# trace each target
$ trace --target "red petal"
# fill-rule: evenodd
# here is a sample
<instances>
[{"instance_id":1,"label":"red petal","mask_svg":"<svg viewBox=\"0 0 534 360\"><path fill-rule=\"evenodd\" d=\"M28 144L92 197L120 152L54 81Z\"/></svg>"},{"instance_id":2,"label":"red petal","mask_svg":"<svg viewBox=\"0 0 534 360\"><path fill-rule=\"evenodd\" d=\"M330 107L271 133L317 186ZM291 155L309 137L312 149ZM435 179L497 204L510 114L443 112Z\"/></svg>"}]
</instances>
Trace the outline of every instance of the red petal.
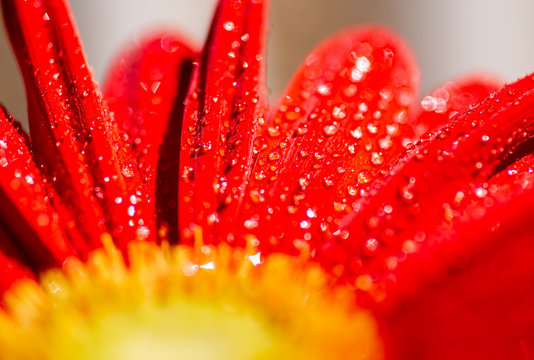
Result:
<instances>
[{"instance_id":1,"label":"red petal","mask_svg":"<svg viewBox=\"0 0 534 360\"><path fill-rule=\"evenodd\" d=\"M436 138L420 145L401 162L391 175L376 186L377 194L363 203L362 209L345 229L353 235L348 242L335 241L331 247L340 252L347 248L360 259L358 269L346 265L345 272L353 276L344 278L372 296L376 303L372 306L379 321L387 359L528 359L534 348L532 334L534 290L531 284L534 274L531 256L534 251L531 234L534 229L529 219L534 211L534 192L533 157L530 153L534 128L531 106L534 96L534 78L529 77L509 86L440 130ZM369 239L373 239L373 252L369 252Z\"/></svg>"},{"instance_id":2,"label":"red petal","mask_svg":"<svg viewBox=\"0 0 534 360\"><path fill-rule=\"evenodd\" d=\"M244 206L243 219L245 234L251 234L275 250L281 246L290 251L314 249L313 240L317 239L351 209L350 198L360 193L361 185L366 183L393 157L404 150L413 137L412 128L406 124L418 84L418 72L411 55L401 40L387 30L371 27L342 32L322 45L309 56L293 80L277 111L264 128L263 134L255 140L258 156Z\"/></svg>"},{"instance_id":3,"label":"red petal","mask_svg":"<svg viewBox=\"0 0 534 360\"><path fill-rule=\"evenodd\" d=\"M36 270L52 266L60 266L70 256L76 256L76 252L70 244L63 227L50 203L46 186L43 182L31 155L26 145L25 140L12 125L3 110L0 113L0 178L0 217L3 221L0 225L5 235L0 238L0 249L16 256L21 261L27 260L31 266Z\"/></svg>"},{"instance_id":4,"label":"red petal","mask_svg":"<svg viewBox=\"0 0 534 360\"><path fill-rule=\"evenodd\" d=\"M57 191L63 202L75 216L76 224L84 233L91 248L99 246L102 236L109 230L121 246L133 239L146 237L151 215L143 211L144 198L141 179L127 149L114 131L109 117L87 67L78 37L71 20L69 10L62 0L46 0L35 2L20 0L7 0L2 2L5 21L25 80L29 104L29 118L34 150L39 164L43 166L44 173Z\"/></svg>"},{"instance_id":5,"label":"red petal","mask_svg":"<svg viewBox=\"0 0 534 360\"><path fill-rule=\"evenodd\" d=\"M534 269L532 258L534 251L532 215L534 211L534 191L531 184L534 178L531 174L529 189L519 191L504 200L497 200L489 209L482 204L488 200L483 198L480 205L485 209L484 216L479 219L476 212L454 227L455 235L453 241L444 241L433 248L426 247L401 263L396 274L397 287L411 288L413 292L408 300L392 311L378 312L388 359L530 359L534 350L534 313L532 305L534 301ZM413 290L413 279L421 278L421 273L427 278L427 282Z\"/></svg>"},{"instance_id":6,"label":"red petal","mask_svg":"<svg viewBox=\"0 0 534 360\"><path fill-rule=\"evenodd\" d=\"M534 78L529 76L507 87L474 108L458 117L447 126L440 129L434 138L426 139L391 168L390 174L373 185L376 190L376 194L360 202L360 210L344 218L340 225L340 230L350 233L349 242L336 235L326 240L319 254L320 259L330 259L332 252L346 256L352 256L360 258L360 269L344 266L345 276L362 276L368 280L363 290L368 291L375 300L385 301L384 297L388 292L390 275L402 263L414 253L418 254L456 236L453 227L455 219L461 214L463 198L485 197L488 192L488 182L511 152L518 150L534 133L534 120L531 109L534 98ZM432 271L428 269L415 274L410 281L415 285ZM472 208L467 214L474 217ZM333 267L333 263L324 263L328 267Z\"/></svg>"},{"instance_id":7,"label":"red petal","mask_svg":"<svg viewBox=\"0 0 534 360\"><path fill-rule=\"evenodd\" d=\"M144 181L149 201L148 207L150 212L156 212L158 233L160 237L176 242L178 237L177 222L178 174L179 150L185 98L189 83L193 60L198 56L180 37L171 33L165 33L151 37L132 47L117 59L111 68L104 90L104 96L112 111L122 136L131 147L137 160L139 172Z\"/></svg>"},{"instance_id":8,"label":"red petal","mask_svg":"<svg viewBox=\"0 0 534 360\"><path fill-rule=\"evenodd\" d=\"M199 67L195 68L185 112L180 160L179 207L179 220L184 240L191 240L195 227L200 226L204 229L204 239L209 242L214 240L216 231L223 237L235 224L232 220L240 204L253 162L252 143L257 123L263 121L265 94L263 68L265 24L265 1L227 1L220 2ZM214 226L220 221L218 228Z\"/></svg>"}]
</instances>

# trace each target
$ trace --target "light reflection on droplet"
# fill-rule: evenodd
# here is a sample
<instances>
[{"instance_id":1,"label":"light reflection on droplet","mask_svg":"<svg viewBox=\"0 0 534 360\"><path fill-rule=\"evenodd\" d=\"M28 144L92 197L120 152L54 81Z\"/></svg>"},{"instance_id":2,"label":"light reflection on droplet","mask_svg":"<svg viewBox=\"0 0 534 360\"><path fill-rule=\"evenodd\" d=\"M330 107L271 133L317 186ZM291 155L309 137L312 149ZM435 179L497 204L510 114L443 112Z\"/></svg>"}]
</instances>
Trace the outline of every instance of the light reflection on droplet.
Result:
<instances>
[{"instance_id":1,"label":"light reflection on droplet","mask_svg":"<svg viewBox=\"0 0 534 360\"><path fill-rule=\"evenodd\" d=\"M261 264L261 252L259 252L254 255L248 256L248 258L253 265L256 266Z\"/></svg>"}]
</instances>

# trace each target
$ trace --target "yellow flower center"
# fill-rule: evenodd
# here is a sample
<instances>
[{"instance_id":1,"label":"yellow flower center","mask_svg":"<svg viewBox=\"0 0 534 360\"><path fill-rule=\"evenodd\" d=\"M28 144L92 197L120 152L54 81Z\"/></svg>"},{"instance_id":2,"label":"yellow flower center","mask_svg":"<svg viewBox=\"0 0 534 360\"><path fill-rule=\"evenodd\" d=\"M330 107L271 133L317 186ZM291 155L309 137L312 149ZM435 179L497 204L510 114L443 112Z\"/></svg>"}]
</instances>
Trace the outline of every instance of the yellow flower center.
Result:
<instances>
[{"instance_id":1,"label":"yellow flower center","mask_svg":"<svg viewBox=\"0 0 534 360\"><path fill-rule=\"evenodd\" d=\"M2 359L231 359L381 359L382 353L375 323L370 314L356 307L352 292L333 287L331 280L320 268L305 261L285 255L273 255L263 258L261 254L222 245L215 247L202 246L190 247L136 243L130 247L129 264L124 263L121 256L113 246L95 252L86 264L72 259L61 270L51 270L43 274L40 285L23 280L5 295L6 310L0 313L0 346Z\"/></svg>"}]
</instances>

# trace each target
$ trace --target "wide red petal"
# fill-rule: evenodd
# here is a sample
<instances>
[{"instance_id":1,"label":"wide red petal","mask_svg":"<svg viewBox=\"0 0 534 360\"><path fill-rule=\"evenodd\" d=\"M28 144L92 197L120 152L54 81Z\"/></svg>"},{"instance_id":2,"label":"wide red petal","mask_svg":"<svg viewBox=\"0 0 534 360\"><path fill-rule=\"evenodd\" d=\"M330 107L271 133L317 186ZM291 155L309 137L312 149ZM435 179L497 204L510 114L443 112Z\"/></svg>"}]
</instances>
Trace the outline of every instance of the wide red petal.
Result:
<instances>
[{"instance_id":1,"label":"wide red petal","mask_svg":"<svg viewBox=\"0 0 534 360\"><path fill-rule=\"evenodd\" d=\"M454 236L450 238L444 236L441 242L434 242L433 246L425 246L398 263L397 269L390 274L390 281L395 283L396 291L388 293L388 297L397 296L396 307L376 310L388 359L529 359L534 352L534 313L532 305L534 301L534 266L532 260L534 252L532 213L534 215L534 176L529 174L530 182L526 189L520 188L511 194L507 191L497 191L479 200L478 206L473 208L459 221L454 224Z\"/></svg>"},{"instance_id":2,"label":"wide red petal","mask_svg":"<svg viewBox=\"0 0 534 360\"><path fill-rule=\"evenodd\" d=\"M328 260L335 254L347 260L342 268L347 281L355 281L365 285L361 290L368 293L377 301L388 301L383 297L390 293L389 275L397 269L397 265L414 254L422 253L427 248L433 248L448 239L455 238L454 222L464 214L472 217L476 212L465 199L485 198L491 191L489 183L494 175L506 164L508 158L528 144L534 133L534 117L531 112L534 99L534 77L528 76L511 85L507 86L477 106L454 119L448 126L443 127L435 134L423 139L421 143L392 166L387 175L373 184L375 193L359 202L359 210L345 217L339 225L339 231L349 233L348 241L335 234L327 238L319 251L319 260L327 267L340 267ZM350 267L350 257L358 259L358 268ZM430 274L429 270L415 274L421 278ZM419 281L416 275L411 281L413 285Z\"/></svg>"},{"instance_id":3,"label":"wide red petal","mask_svg":"<svg viewBox=\"0 0 534 360\"><path fill-rule=\"evenodd\" d=\"M97 247L109 231L122 248L133 239L149 238L151 215L144 210L145 196L142 187L142 182L128 149L114 130L110 118L86 64L77 33L73 25L68 7L62 0L46 0L35 2L20 0L6 0L2 2L5 22L25 81L29 106L30 131L33 139L33 147L37 160L49 182L54 186L62 201L74 215L73 219L84 234L90 247Z\"/></svg>"},{"instance_id":4,"label":"wide red petal","mask_svg":"<svg viewBox=\"0 0 534 360\"><path fill-rule=\"evenodd\" d=\"M241 203L254 159L252 145L257 124L264 121L265 95L264 73L265 13L266 1L220 1L200 63L194 70L190 91L186 105L181 143L179 197L179 219L182 239L187 242L192 240L195 229L203 229L204 241L213 242L217 238L227 237L231 241L231 229L236 225L233 219Z\"/></svg>"},{"instance_id":5,"label":"wide red petal","mask_svg":"<svg viewBox=\"0 0 534 360\"><path fill-rule=\"evenodd\" d=\"M179 151L185 98L189 83L193 62L197 57L197 53L178 36L171 32L165 32L160 35L150 37L131 47L116 59L111 68L104 87L104 97L112 112L121 135L131 148L137 161L139 172L145 184L148 202L147 207L148 211L157 215L157 231L160 238L176 242L178 238L177 220L178 176Z\"/></svg>"},{"instance_id":6,"label":"wide red petal","mask_svg":"<svg viewBox=\"0 0 534 360\"><path fill-rule=\"evenodd\" d=\"M418 86L418 71L411 54L400 39L387 30L375 27L346 30L328 40L309 55L291 83L276 111L263 128L263 133L255 139L255 150L258 154L250 184L247 190L239 225L241 237L257 237L266 249L309 253L323 232L328 231L345 214L351 211L350 199L360 193L362 186L370 181L390 159L402 151L413 139L412 127L407 124Z\"/></svg>"}]
</instances>

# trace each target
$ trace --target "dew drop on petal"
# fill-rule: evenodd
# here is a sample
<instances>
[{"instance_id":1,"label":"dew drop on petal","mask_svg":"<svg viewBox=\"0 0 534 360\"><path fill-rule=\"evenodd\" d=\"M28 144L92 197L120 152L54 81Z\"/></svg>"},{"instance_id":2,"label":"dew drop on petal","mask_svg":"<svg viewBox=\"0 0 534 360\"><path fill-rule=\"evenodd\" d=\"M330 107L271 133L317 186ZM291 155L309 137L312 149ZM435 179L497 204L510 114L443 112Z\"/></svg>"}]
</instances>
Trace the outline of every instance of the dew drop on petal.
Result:
<instances>
[{"instance_id":1,"label":"dew drop on petal","mask_svg":"<svg viewBox=\"0 0 534 360\"><path fill-rule=\"evenodd\" d=\"M131 166L123 166L121 170L121 172L125 177L130 178L134 176L135 175L134 171Z\"/></svg>"},{"instance_id":2,"label":"dew drop on petal","mask_svg":"<svg viewBox=\"0 0 534 360\"><path fill-rule=\"evenodd\" d=\"M303 229L309 229L311 228L311 224L308 220L304 220L300 222L300 227Z\"/></svg>"},{"instance_id":3,"label":"dew drop on petal","mask_svg":"<svg viewBox=\"0 0 534 360\"><path fill-rule=\"evenodd\" d=\"M261 252L259 252L253 255L248 256L248 258L253 265L256 266L261 264Z\"/></svg>"},{"instance_id":4,"label":"dew drop on petal","mask_svg":"<svg viewBox=\"0 0 534 360\"><path fill-rule=\"evenodd\" d=\"M227 31L231 31L235 29L235 24L233 22L229 21L228 21L223 24L223 28Z\"/></svg>"},{"instance_id":5,"label":"dew drop on petal","mask_svg":"<svg viewBox=\"0 0 534 360\"><path fill-rule=\"evenodd\" d=\"M358 127L352 130L350 130L350 135L356 139L361 139L363 135L363 133L362 129Z\"/></svg>"},{"instance_id":6,"label":"dew drop on petal","mask_svg":"<svg viewBox=\"0 0 534 360\"><path fill-rule=\"evenodd\" d=\"M353 82L357 82L361 80L363 77L363 73L356 67L352 69L351 74L351 78Z\"/></svg>"},{"instance_id":7,"label":"dew drop on petal","mask_svg":"<svg viewBox=\"0 0 534 360\"><path fill-rule=\"evenodd\" d=\"M362 171L358 173L358 182L361 184L365 184L371 181L371 176L369 172L365 170Z\"/></svg>"},{"instance_id":8,"label":"dew drop on petal","mask_svg":"<svg viewBox=\"0 0 534 360\"><path fill-rule=\"evenodd\" d=\"M372 255L376 253L378 250L379 246L379 242L374 238L369 238L364 244L364 253L368 255Z\"/></svg>"},{"instance_id":9,"label":"dew drop on petal","mask_svg":"<svg viewBox=\"0 0 534 360\"><path fill-rule=\"evenodd\" d=\"M315 210L314 210L311 208L309 208L306 212L307 216L310 218L315 218L317 216Z\"/></svg>"},{"instance_id":10,"label":"dew drop on petal","mask_svg":"<svg viewBox=\"0 0 534 360\"><path fill-rule=\"evenodd\" d=\"M335 106L332 111L332 116L337 119L340 119L338 120L345 118L346 114L342 106Z\"/></svg>"},{"instance_id":11,"label":"dew drop on petal","mask_svg":"<svg viewBox=\"0 0 534 360\"><path fill-rule=\"evenodd\" d=\"M378 165L376 166L383 164L384 160L383 156L380 153L374 152L371 155L371 163L374 165Z\"/></svg>"},{"instance_id":12,"label":"dew drop on petal","mask_svg":"<svg viewBox=\"0 0 534 360\"><path fill-rule=\"evenodd\" d=\"M329 85L325 84L319 84L317 88L317 92L321 95L326 96L330 95L331 91L331 87Z\"/></svg>"},{"instance_id":13,"label":"dew drop on petal","mask_svg":"<svg viewBox=\"0 0 534 360\"><path fill-rule=\"evenodd\" d=\"M244 225L248 230L251 230L257 228L258 226L259 225L257 220L253 218L252 218L245 220Z\"/></svg>"},{"instance_id":14,"label":"dew drop on petal","mask_svg":"<svg viewBox=\"0 0 534 360\"><path fill-rule=\"evenodd\" d=\"M323 128L323 130L325 135L327 136L331 136L336 134L338 130L339 129L337 124L335 123L327 125Z\"/></svg>"}]
</instances>

